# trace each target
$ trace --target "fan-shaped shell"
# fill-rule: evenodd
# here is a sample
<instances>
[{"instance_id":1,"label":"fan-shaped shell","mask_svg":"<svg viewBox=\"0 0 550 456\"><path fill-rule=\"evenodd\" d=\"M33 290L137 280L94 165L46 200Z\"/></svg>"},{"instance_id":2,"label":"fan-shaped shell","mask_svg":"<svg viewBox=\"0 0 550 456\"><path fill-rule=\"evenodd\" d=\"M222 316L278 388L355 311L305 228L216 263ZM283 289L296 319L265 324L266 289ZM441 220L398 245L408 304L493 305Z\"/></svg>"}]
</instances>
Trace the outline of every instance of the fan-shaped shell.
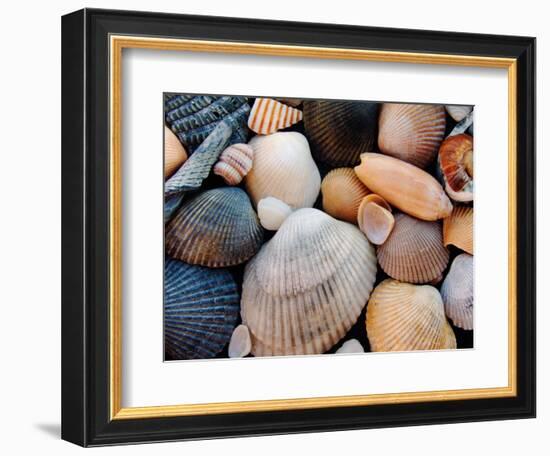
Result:
<instances>
[{"instance_id":1,"label":"fan-shaped shell","mask_svg":"<svg viewBox=\"0 0 550 456\"><path fill-rule=\"evenodd\" d=\"M331 171L322 180L321 187L323 210L335 218L353 223L357 223L357 214L359 206L362 200L370 192L357 177L352 168L339 168Z\"/></svg>"},{"instance_id":2,"label":"fan-shaped shell","mask_svg":"<svg viewBox=\"0 0 550 456\"><path fill-rule=\"evenodd\" d=\"M206 191L186 200L167 225L165 239L167 255L188 263L211 267L220 267L236 265L244 262L254 255L260 248L263 238L263 232L256 214L247 195L242 189L235 187L224 187Z\"/></svg>"},{"instance_id":3,"label":"fan-shaped shell","mask_svg":"<svg viewBox=\"0 0 550 456\"><path fill-rule=\"evenodd\" d=\"M473 200L474 175L473 164L473 138L467 134L459 134L449 137L443 142L439 151L438 164L445 183L445 189L451 198L460 202L468 202Z\"/></svg>"},{"instance_id":4,"label":"fan-shaped shell","mask_svg":"<svg viewBox=\"0 0 550 456\"><path fill-rule=\"evenodd\" d=\"M414 285L390 279L386 279L375 288L368 303L366 319L367 334L372 351L377 352L400 351L456 349L456 339L453 331L446 319L442 299L437 289L428 285Z\"/></svg>"},{"instance_id":5,"label":"fan-shaped shell","mask_svg":"<svg viewBox=\"0 0 550 456\"><path fill-rule=\"evenodd\" d=\"M246 188L254 204L265 197L272 196L284 202L293 208L312 207L319 193L321 180L318 168L312 158L307 140L302 134L295 132L280 132L269 135L254 137L249 144L254 150L254 162L251 171L246 175L245 182Z\"/></svg>"},{"instance_id":6,"label":"fan-shaped shell","mask_svg":"<svg viewBox=\"0 0 550 456\"><path fill-rule=\"evenodd\" d=\"M359 230L353 225L339 221L318 209L299 209L289 216L275 235L246 266L241 304L241 317L251 332L252 342L252 352L255 356L323 353L337 343L352 327L363 309L372 289L376 275L376 260L373 248Z\"/></svg>"},{"instance_id":7,"label":"fan-shaped shell","mask_svg":"<svg viewBox=\"0 0 550 456\"><path fill-rule=\"evenodd\" d=\"M449 252L443 245L441 224L437 222L428 222L416 219L405 214L400 213L395 215L395 225L385 243L378 247L377 254L379 263L383 270L391 277L398 280L411 283L427 283L439 277L447 266L449 258Z\"/></svg>"},{"instance_id":8,"label":"fan-shaped shell","mask_svg":"<svg viewBox=\"0 0 550 456\"><path fill-rule=\"evenodd\" d=\"M229 341L237 320L239 311L239 297L237 285L229 272L223 269L211 269L191 265L172 259L167 259L165 263L164 312L164 326L165 354L172 359L201 359L215 357L225 346Z\"/></svg>"},{"instance_id":9,"label":"fan-shaped shell","mask_svg":"<svg viewBox=\"0 0 550 456\"><path fill-rule=\"evenodd\" d=\"M366 235L370 242L376 245L381 245L386 241L394 226L395 220L390 208L387 204L379 203L373 198L365 197L359 207L357 220L361 231Z\"/></svg>"},{"instance_id":10,"label":"fan-shaped shell","mask_svg":"<svg viewBox=\"0 0 550 456\"><path fill-rule=\"evenodd\" d=\"M448 114L457 122L461 121L472 112L474 106L456 105L446 105L445 107Z\"/></svg>"},{"instance_id":11,"label":"fan-shaped shell","mask_svg":"<svg viewBox=\"0 0 550 456\"><path fill-rule=\"evenodd\" d=\"M442 187L434 177L419 168L401 160L381 154L371 153L366 153L361 156L361 164L354 168L358 178L373 192L379 195L392 205L413 216L425 220L435 220L446 217L451 213L453 206Z\"/></svg>"},{"instance_id":12,"label":"fan-shaped shell","mask_svg":"<svg viewBox=\"0 0 550 456\"><path fill-rule=\"evenodd\" d=\"M213 171L215 174L221 176L228 185L238 185L250 170L252 168L253 160L253 150L248 144L234 144L225 149L220 156L219 160L215 165Z\"/></svg>"},{"instance_id":13,"label":"fan-shaped shell","mask_svg":"<svg viewBox=\"0 0 550 456\"><path fill-rule=\"evenodd\" d=\"M466 330L473 330L473 303L474 299L473 292L473 256L464 253L457 256L452 263L448 274L443 282L441 289L441 295L444 303L446 315L453 321L454 325Z\"/></svg>"},{"instance_id":14,"label":"fan-shaped shell","mask_svg":"<svg viewBox=\"0 0 550 456\"><path fill-rule=\"evenodd\" d=\"M164 177L167 178L171 176L187 159L187 154L183 146L169 128L165 127L164 130Z\"/></svg>"},{"instance_id":15,"label":"fan-shaped shell","mask_svg":"<svg viewBox=\"0 0 550 456\"><path fill-rule=\"evenodd\" d=\"M378 104L365 102L335 101L307 100L303 103L304 126L306 135L310 141L314 157L318 160L333 167L353 166L359 163L361 154L373 150L376 139L378 108Z\"/></svg>"},{"instance_id":16,"label":"fan-shaped shell","mask_svg":"<svg viewBox=\"0 0 550 456\"><path fill-rule=\"evenodd\" d=\"M279 229L282 224L292 212L292 208L285 203L273 197L267 197L260 200L257 207L259 220L261 224L265 229L274 231Z\"/></svg>"},{"instance_id":17,"label":"fan-shaped shell","mask_svg":"<svg viewBox=\"0 0 550 456\"><path fill-rule=\"evenodd\" d=\"M406 161L421 168L426 168L435 160L438 149L444 137L446 120L444 107L440 105L408 104L384 103L381 108L379 120L379 127L378 144L380 151L387 155Z\"/></svg>"},{"instance_id":18,"label":"fan-shaped shell","mask_svg":"<svg viewBox=\"0 0 550 456\"><path fill-rule=\"evenodd\" d=\"M302 112L297 109L269 98L256 98L248 119L248 125L250 129L256 133L264 135L274 133L279 130L287 128L297 123L302 120Z\"/></svg>"},{"instance_id":19,"label":"fan-shaped shell","mask_svg":"<svg viewBox=\"0 0 550 456\"><path fill-rule=\"evenodd\" d=\"M466 206L455 206L450 216L443 220L443 238L445 246L452 245L472 255L474 254L473 239L474 208Z\"/></svg>"}]
</instances>

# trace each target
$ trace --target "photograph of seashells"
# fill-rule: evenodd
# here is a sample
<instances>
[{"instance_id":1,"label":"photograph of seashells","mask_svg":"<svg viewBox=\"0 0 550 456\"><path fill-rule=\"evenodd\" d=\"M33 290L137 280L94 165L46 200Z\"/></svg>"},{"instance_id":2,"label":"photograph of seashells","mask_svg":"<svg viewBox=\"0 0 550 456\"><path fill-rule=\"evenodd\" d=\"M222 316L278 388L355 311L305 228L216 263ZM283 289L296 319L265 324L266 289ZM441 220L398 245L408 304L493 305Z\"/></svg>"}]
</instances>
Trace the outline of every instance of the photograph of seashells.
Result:
<instances>
[{"instance_id":1,"label":"photograph of seashells","mask_svg":"<svg viewBox=\"0 0 550 456\"><path fill-rule=\"evenodd\" d=\"M164 356L166 361L199 359L457 349L473 348L473 106L184 94L165 93L164 98L164 181L165 263L164 286Z\"/></svg>"}]
</instances>

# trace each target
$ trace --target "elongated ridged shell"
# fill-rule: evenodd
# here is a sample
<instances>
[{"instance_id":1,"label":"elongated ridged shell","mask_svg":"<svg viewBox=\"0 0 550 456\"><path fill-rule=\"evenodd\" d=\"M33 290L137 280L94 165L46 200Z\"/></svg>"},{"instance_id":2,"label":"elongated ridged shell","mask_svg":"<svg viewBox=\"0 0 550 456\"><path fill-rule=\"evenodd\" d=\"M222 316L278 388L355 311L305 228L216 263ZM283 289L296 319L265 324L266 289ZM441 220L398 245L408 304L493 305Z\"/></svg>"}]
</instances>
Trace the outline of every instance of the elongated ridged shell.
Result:
<instances>
[{"instance_id":1,"label":"elongated ridged shell","mask_svg":"<svg viewBox=\"0 0 550 456\"><path fill-rule=\"evenodd\" d=\"M244 262L254 255L260 248L263 238L263 232L256 214L247 195L242 189L235 187L224 187L206 191L186 200L167 225L165 239L167 255L188 263L211 267L233 266Z\"/></svg>"},{"instance_id":2,"label":"elongated ridged shell","mask_svg":"<svg viewBox=\"0 0 550 456\"><path fill-rule=\"evenodd\" d=\"M252 168L254 151L248 144L234 144L225 149L222 153L218 161L215 165L213 171L215 174L221 176L228 185L238 185L250 170Z\"/></svg>"},{"instance_id":3,"label":"elongated ridged shell","mask_svg":"<svg viewBox=\"0 0 550 456\"><path fill-rule=\"evenodd\" d=\"M453 200L461 202L468 202L473 200L474 177L473 162L473 139L470 135L464 134L457 135L448 137L442 144L439 151L438 162L439 168L444 180L446 191Z\"/></svg>"},{"instance_id":4,"label":"elongated ridged shell","mask_svg":"<svg viewBox=\"0 0 550 456\"><path fill-rule=\"evenodd\" d=\"M331 171L322 180L321 187L323 210L335 218L353 223L357 223L357 214L359 206L362 200L370 192L357 177L352 168L339 168Z\"/></svg>"},{"instance_id":5,"label":"elongated ridged shell","mask_svg":"<svg viewBox=\"0 0 550 456\"><path fill-rule=\"evenodd\" d=\"M367 334L372 351L377 352L399 351L456 349L456 339L453 331L446 319L442 299L437 289L428 285L413 285L396 281L388 278L378 285L373 292L367 306L366 324Z\"/></svg>"},{"instance_id":6,"label":"elongated ridged shell","mask_svg":"<svg viewBox=\"0 0 550 456\"><path fill-rule=\"evenodd\" d=\"M443 220L443 238L445 246L452 245L472 255L474 254L473 239L473 226L474 210L472 207L464 206L455 206L450 216Z\"/></svg>"},{"instance_id":7,"label":"elongated ridged shell","mask_svg":"<svg viewBox=\"0 0 550 456\"><path fill-rule=\"evenodd\" d=\"M302 120L302 112L297 109L279 102L273 99L265 98L256 98L248 119L248 125L251 130L259 134L264 135L274 133L279 130L282 130L295 124Z\"/></svg>"},{"instance_id":8,"label":"elongated ridged shell","mask_svg":"<svg viewBox=\"0 0 550 456\"><path fill-rule=\"evenodd\" d=\"M416 219L405 214L400 213L395 215L395 225L385 243L378 247L377 252L378 260L383 270L391 277L398 280L411 283L427 283L439 277L447 266L449 258L449 252L443 245L441 224L437 222L428 222Z\"/></svg>"},{"instance_id":9,"label":"elongated ridged shell","mask_svg":"<svg viewBox=\"0 0 550 456\"><path fill-rule=\"evenodd\" d=\"M313 154L316 159L333 167L355 166L359 163L361 154L372 150L375 144L377 128L378 104L365 102L305 100L303 105L304 125L306 135L310 141Z\"/></svg>"},{"instance_id":10,"label":"elongated ridged shell","mask_svg":"<svg viewBox=\"0 0 550 456\"><path fill-rule=\"evenodd\" d=\"M229 341L237 320L239 311L239 297L237 285L229 272L222 269L211 269L191 265L172 259L168 259L165 263L164 314L164 326L165 354L172 359L198 359L211 358L217 355Z\"/></svg>"},{"instance_id":11,"label":"elongated ridged shell","mask_svg":"<svg viewBox=\"0 0 550 456\"><path fill-rule=\"evenodd\" d=\"M457 256L452 263L450 270L441 287L441 295L444 303L446 315L453 321L454 325L466 330L473 330L473 303L474 299L473 292L473 256L464 253Z\"/></svg>"},{"instance_id":12,"label":"elongated ridged shell","mask_svg":"<svg viewBox=\"0 0 550 456\"><path fill-rule=\"evenodd\" d=\"M395 220L390 207L386 205L375 202L372 198L365 197L359 207L357 219L360 230L366 235L370 242L376 245L381 245L386 241L394 226Z\"/></svg>"},{"instance_id":13,"label":"elongated ridged shell","mask_svg":"<svg viewBox=\"0 0 550 456\"><path fill-rule=\"evenodd\" d=\"M167 178L171 176L187 159L187 154L183 146L169 128L165 127L164 130L164 177Z\"/></svg>"},{"instance_id":14,"label":"elongated ridged shell","mask_svg":"<svg viewBox=\"0 0 550 456\"><path fill-rule=\"evenodd\" d=\"M292 208L285 203L273 197L267 197L259 200L257 207L258 215L261 225L266 229L274 231L279 229L279 228L286 219L292 212Z\"/></svg>"},{"instance_id":15,"label":"elongated ridged shell","mask_svg":"<svg viewBox=\"0 0 550 456\"><path fill-rule=\"evenodd\" d=\"M446 105L445 107L448 114L457 122L462 121L466 116L472 112L474 106L456 105Z\"/></svg>"},{"instance_id":16,"label":"elongated ridged shell","mask_svg":"<svg viewBox=\"0 0 550 456\"><path fill-rule=\"evenodd\" d=\"M353 325L363 309L372 289L376 275L376 258L372 247L361 232L353 225L339 221L318 209L299 209L289 216L275 235L246 266L241 304L241 317L251 332L252 342L252 352L255 356L323 353L337 343Z\"/></svg>"},{"instance_id":17,"label":"elongated ridged shell","mask_svg":"<svg viewBox=\"0 0 550 456\"><path fill-rule=\"evenodd\" d=\"M435 220L446 217L451 213L453 206L443 189L436 179L426 172L408 163L389 156L373 153L366 153L361 156L361 164L354 168L358 178L373 192L381 196L392 205L413 216L425 220Z\"/></svg>"},{"instance_id":18,"label":"elongated ridged shell","mask_svg":"<svg viewBox=\"0 0 550 456\"><path fill-rule=\"evenodd\" d=\"M228 356L231 358L239 358L247 356L250 352L251 348L251 340L249 331L246 326L241 324L235 328L232 335L229 343L228 352Z\"/></svg>"},{"instance_id":19,"label":"elongated ridged shell","mask_svg":"<svg viewBox=\"0 0 550 456\"><path fill-rule=\"evenodd\" d=\"M444 107L440 105L406 104L384 103L381 108L379 120L379 127L378 144L380 151L387 155L406 161L421 168L425 168L435 161L436 155L444 136L446 120Z\"/></svg>"},{"instance_id":20,"label":"elongated ridged shell","mask_svg":"<svg viewBox=\"0 0 550 456\"><path fill-rule=\"evenodd\" d=\"M319 171L312 158L307 140L302 134L295 132L280 132L265 136L257 136L252 139L249 144L254 150L254 161L252 169L247 175L245 179L246 188L254 204L265 197L272 196L284 202L293 208L312 207L318 195L321 181Z\"/></svg>"}]
</instances>

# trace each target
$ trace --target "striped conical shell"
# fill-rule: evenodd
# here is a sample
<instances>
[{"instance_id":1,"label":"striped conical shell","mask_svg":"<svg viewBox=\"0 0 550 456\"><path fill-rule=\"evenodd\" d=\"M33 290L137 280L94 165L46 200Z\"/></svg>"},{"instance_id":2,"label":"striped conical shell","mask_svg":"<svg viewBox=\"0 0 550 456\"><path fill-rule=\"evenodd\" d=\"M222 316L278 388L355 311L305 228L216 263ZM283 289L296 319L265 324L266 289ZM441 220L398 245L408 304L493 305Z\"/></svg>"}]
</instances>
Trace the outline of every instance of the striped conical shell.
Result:
<instances>
[{"instance_id":1,"label":"striped conical shell","mask_svg":"<svg viewBox=\"0 0 550 456\"><path fill-rule=\"evenodd\" d=\"M444 304L447 317L451 319L454 325L466 330L473 330L473 303L474 299L473 292L473 256L465 253L457 256L453 261L450 269L441 287L441 294Z\"/></svg>"},{"instance_id":2,"label":"striped conical shell","mask_svg":"<svg viewBox=\"0 0 550 456\"><path fill-rule=\"evenodd\" d=\"M372 351L377 352L456 349L456 339L453 331L446 319L442 299L437 289L428 285L414 285L390 279L386 279L375 288L367 306L366 322L367 334Z\"/></svg>"},{"instance_id":3,"label":"striped conical shell","mask_svg":"<svg viewBox=\"0 0 550 456\"><path fill-rule=\"evenodd\" d=\"M187 154L183 146L169 128L164 127L164 177L167 178L171 176L187 159Z\"/></svg>"},{"instance_id":4,"label":"striped conical shell","mask_svg":"<svg viewBox=\"0 0 550 456\"><path fill-rule=\"evenodd\" d=\"M213 170L214 174L221 176L228 185L238 185L250 170L252 167L254 150L249 145L240 143L229 146L221 153L219 160L214 166Z\"/></svg>"},{"instance_id":5,"label":"striped conical shell","mask_svg":"<svg viewBox=\"0 0 550 456\"><path fill-rule=\"evenodd\" d=\"M282 130L291 126L302 120L302 112L294 107L288 106L273 99L267 98L256 98L248 119L248 125L251 130L258 134L264 135L274 133L279 130Z\"/></svg>"},{"instance_id":6,"label":"striped conical shell","mask_svg":"<svg viewBox=\"0 0 550 456\"><path fill-rule=\"evenodd\" d=\"M306 100L303 105L305 134L310 141L314 157L318 160L333 167L355 166L359 163L361 154L372 150L375 145L379 104L363 102Z\"/></svg>"},{"instance_id":7,"label":"striped conical shell","mask_svg":"<svg viewBox=\"0 0 550 456\"><path fill-rule=\"evenodd\" d=\"M438 157L438 164L439 170L443 177L446 191L453 200L461 202L468 202L473 200L474 183L473 142L473 138L467 134L458 134L453 136L449 136L441 145Z\"/></svg>"},{"instance_id":8,"label":"striped conical shell","mask_svg":"<svg viewBox=\"0 0 550 456\"><path fill-rule=\"evenodd\" d=\"M428 222L416 219L405 214L401 213L395 215L395 225L388 238L377 250L378 261L383 270L391 277L398 280L411 283L427 283L439 277L447 266L449 258L449 252L443 245L441 224L437 222Z\"/></svg>"},{"instance_id":9,"label":"striped conical shell","mask_svg":"<svg viewBox=\"0 0 550 456\"><path fill-rule=\"evenodd\" d=\"M472 255L474 254L473 237L474 209L472 207L457 205L454 208L450 216L444 219L443 220L443 240L445 246L452 245Z\"/></svg>"},{"instance_id":10,"label":"striped conical shell","mask_svg":"<svg viewBox=\"0 0 550 456\"><path fill-rule=\"evenodd\" d=\"M169 256L191 264L197 264L214 268L237 265L246 261L258 251L262 243L263 237L263 232L256 214L246 193L238 187L225 187L205 191L185 201L167 225L165 237L166 251Z\"/></svg>"},{"instance_id":11,"label":"striped conical shell","mask_svg":"<svg viewBox=\"0 0 550 456\"><path fill-rule=\"evenodd\" d=\"M254 150L254 160L252 168L245 178L246 188L254 204L265 197L272 196L284 202L293 208L312 207L316 200L320 189L320 176L319 171L311 155L307 140L302 134L295 132L280 132L269 135L254 137L249 144Z\"/></svg>"},{"instance_id":12,"label":"striped conical shell","mask_svg":"<svg viewBox=\"0 0 550 456\"><path fill-rule=\"evenodd\" d=\"M225 346L229 341L237 321L239 310L239 297L237 285L229 272L223 269L211 269L191 265L172 259L167 259L165 263L164 288L164 329L165 351L167 357L174 360L211 358L216 356Z\"/></svg>"},{"instance_id":13,"label":"striped conical shell","mask_svg":"<svg viewBox=\"0 0 550 456\"><path fill-rule=\"evenodd\" d=\"M457 122L461 121L472 112L474 106L456 105L446 105L445 107L448 114Z\"/></svg>"},{"instance_id":14,"label":"striped conical shell","mask_svg":"<svg viewBox=\"0 0 550 456\"><path fill-rule=\"evenodd\" d=\"M372 198L365 197L362 201L359 207L357 219L360 230L366 235L370 242L376 245L381 245L387 240L395 224L395 220L390 208L387 204L381 204Z\"/></svg>"},{"instance_id":15,"label":"striped conical shell","mask_svg":"<svg viewBox=\"0 0 550 456\"><path fill-rule=\"evenodd\" d=\"M435 161L436 155L445 133L445 108L441 105L384 103L381 108L379 120L379 126L378 145L381 152L408 162L421 168L425 168Z\"/></svg>"},{"instance_id":16,"label":"striped conical shell","mask_svg":"<svg viewBox=\"0 0 550 456\"><path fill-rule=\"evenodd\" d=\"M356 321L370 295L376 276L376 258L372 247L361 232L353 225L339 221L318 209L299 209L289 216L275 235L246 266L241 304L241 317L251 332L252 342L252 353L256 356L306 354L320 354L331 348L346 334Z\"/></svg>"},{"instance_id":17,"label":"striped conical shell","mask_svg":"<svg viewBox=\"0 0 550 456\"><path fill-rule=\"evenodd\" d=\"M322 180L321 187L323 210L335 218L353 223L357 223L357 214L359 206L362 200L370 192L357 177L352 168L338 168L329 172Z\"/></svg>"},{"instance_id":18,"label":"striped conical shell","mask_svg":"<svg viewBox=\"0 0 550 456\"><path fill-rule=\"evenodd\" d=\"M434 177L419 168L401 160L381 154L371 153L366 153L361 156L361 164L355 167L355 171L359 179L373 192L379 195L396 208L417 218L425 220L435 220L446 217L452 212L452 204L441 186Z\"/></svg>"}]
</instances>

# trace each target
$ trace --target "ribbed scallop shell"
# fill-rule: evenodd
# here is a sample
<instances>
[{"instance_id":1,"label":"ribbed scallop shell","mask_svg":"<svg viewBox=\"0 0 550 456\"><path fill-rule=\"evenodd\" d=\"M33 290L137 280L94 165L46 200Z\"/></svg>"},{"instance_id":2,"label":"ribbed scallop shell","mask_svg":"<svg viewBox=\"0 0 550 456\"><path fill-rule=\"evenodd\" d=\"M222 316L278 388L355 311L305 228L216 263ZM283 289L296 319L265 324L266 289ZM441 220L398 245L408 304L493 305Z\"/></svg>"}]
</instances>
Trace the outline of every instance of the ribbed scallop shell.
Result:
<instances>
[{"instance_id":1,"label":"ribbed scallop shell","mask_svg":"<svg viewBox=\"0 0 550 456\"><path fill-rule=\"evenodd\" d=\"M445 183L445 189L449 196L456 201L463 202L473 201L474 181L473 156L473 138L467 134L456 134L458 135L448 137L441 145L438 157L438 164Z\"/></svg>"},{"instance_id":2,"label":"ribbed scallop shell","mask_svg":"<svg viewBox=\"0 0 550 456\"><path fill-rule=\"evenodd\" d=\"M474 106L454 105L446 105L445 107L448 114L457 122L461 121L472 112Z\"/></svg>"},{"instance_id":3,"label":"ribbed scallop shell","mask_svg":"<svg viewBox=\"0 0 550 456\"><path fill-rule=\"evenodd\" d=\"M329 172L322 180L321 187L323 210L335 218L353 223L357 223L357 215L359 206L362 200L370 192L365 186L357 177L352 168L338 168Z\"/></svg>"},{"instance_id":4,"label":"ribbed scallop shell","mask_svg":"<svg viewBox=\"0 0 550 456\"><path fill-rule=\"evenodd\" d=\"M340 167L353 166L359 163L361 154L373 150L376 140L378 111L379 107L376 103L361 102L305 100L303 105L304 125L306 135L310 141L313 154L316 159L333 167Z\"/></svg>"},{"instance_id":5,"label":"ribbed scallop shell","mask_svg":"<svg viewBox=\"0 0 550 456\"><path fill-rule=\"evenodd\" d=\"M263 238L263 232L256 214L247 195L242 189L235 187L224 187L206 191L197 195L190 199L185 201L167 225L165 237L166 251L169 256L191 264L197 264L214 268L237 265L244 262L253 256L260 248Z\"/></svg>"},{"instance_id":6,"label":"ribbed scallop shell","mask_svg":"<svg viewBox=\"0 0 550 456\"><path fill-rule=\"evenodd\" d=\"M267 197L259 200L257 207L258 216L261 224L265 229L274 231L279 229L282 224L292 212L292 208L285 203L273 197Z\"/></svg>"},{"instance_id":7,"label":"ribbed scallop shell","mask_svg":"<svg viewBox=\"0 0 550 456\"><path fill-rule=\"evenodd\" d=\"M218 161L215 165L213 169L214 174L221 176L228 185L238 185L250 170L252 168L254 151L249 145L240 143L242 144L235 144L230 146L223 151Z\"/></svg>"},{"instance_id":8,"label":"ribbed scallop shell","mask_svg":"<svg viewBox=\"0 0 550 456\"><path fill-rule=\"evenodd\" d=\"M269 135L254 137L249 144L254 150L254 161L252 169L245 178L246 188L254 204L265 197L272 196L284 202L293 208L312 207L316 200L320 189L320 176L319 171L312 157L307 140L302 134L295 132L280 132Z\"/></svg>"},{"instance_id":9,"label":"ribbed scallop shell","mask_svg":"<svg viewBox=\"0 0 550 456\"><path fill-rule=\"evenodd\" d=\"M453 321L454 325L466 330L473 330L473 303L474 299L473 292L473 256L464 253L457 256L452 263L449 271L441 287L441 295L444 303L446 315Z\"/></svg>"},{"instance_id":10,"label":"ribbed scallop shell","mask_svg":"<svg viewBox=\"0 0 550 456\"><path fill-rule=\"evenodd\" d=\"M428 222L416 219L405 214L400 213L395 215L395 225L385 243L378 247L377 252L378 261L383 270L391 277L404 282L415 283L427 283L439 277L447 266L449 259L449 252L443 245L441 224L437 222Z\"/></svg>"},{"instance_id":11,"label":"ribbed scallop shell","mask_svg":"<svg viewBox=\"0 0 550 456\"><path fill-rule=\"evenodd\" d=\"M171 176L187 159L187 154L183 146L169 128L165 127L164 130L164 177L167 178Z\"/></svg>"},{"instance_id":12,"label":"ribbed scallop shell","mask_svg":"<svg viewBox=\"0 0 550 456\"><path fill-rule=\"evenodd\" d=\"M211 269L191 265L172 259L168 259L165 263L164 312L164 328L165 354L172 359L201 359L215 357L225 346L229 341L237 321L239 310L239 297L237 285L229 272L222 269Z\"/></svg>"},{"instance_id":13,"label":"ribbed scallop shell","mask_svg":"<svg viewBox=\"0 0 550 456\"><path fill-rule=\"evenodd\" d=\"M445 110L443 106L439 105L407 104L385 103L381 107L379 122L378 147L383 153L408 162L421 168L426 168L434 161L445 132Z\"/></svg>"},{"instance_id":14,"label":"ribbed scallop shell","mask_svg":"<svg viewBox=\"0 0 550 456\"><path fill-rule=\"evenodd\" d=\"M376 245L381 245L387 240L395 224L395 220L390 207L383 199L383 203L378 202L375 198L370 198L367 196L362 201L359 207L357 219L360 230L366 235L370 242Z\"/></svg>"},{"instance_id":15,"label":"ribbed scallop shell","mask_svg":"<svg viewBox=\"0 0 550 456\"><path fill-rule=\"evenodd\" d=\"M445 246L452 245L472 255L474 254L473 237L474 210L472 207L464 206L455 206L451 215L443 220L443 238Z\"/></svg>"},{"instance_id":16,"label":"ribbed scallop shell","mask_svg":"<svg viewBox=\"0 0 550 456\"><path fill-rule=\"evenodd\" d=\"M361 232L353 225L339 221L318 209L299 209L289 216L275 235L246 266L241 304L241 317L250 330L252 341L252 352L255 356L323 353L337 343L355 323L370 295L376 276L376 258L372 247Z\"/></svg>"},{"instance_id":17,"label":"ribbed scallop shell","mask_svg":"<svg viewBox=\"0 0 550 456\"><path fill-rule=\"evenodd\" d=\"M248 119L248 125L250 129L256 133L264 135L274 133L279 130L282 130L295 124L302 120L302 112L297 109L279 102L273 99L265 98L256 98Z\"/></svg>"},{"instance_id":18,"label":"ribbed scallop shell","mask_svg":"<svg viewBox=\"0 0 550 456\"><path fill-rule=\"evenodd\" d=\"M446 319L442 299L437 289L428 285L414 285L390 279L386 279L375 288L368 303L366 319L367 334L372 351L377 352L456 349L456 339L453 331Z\"/></svg>"}]
</instances>

